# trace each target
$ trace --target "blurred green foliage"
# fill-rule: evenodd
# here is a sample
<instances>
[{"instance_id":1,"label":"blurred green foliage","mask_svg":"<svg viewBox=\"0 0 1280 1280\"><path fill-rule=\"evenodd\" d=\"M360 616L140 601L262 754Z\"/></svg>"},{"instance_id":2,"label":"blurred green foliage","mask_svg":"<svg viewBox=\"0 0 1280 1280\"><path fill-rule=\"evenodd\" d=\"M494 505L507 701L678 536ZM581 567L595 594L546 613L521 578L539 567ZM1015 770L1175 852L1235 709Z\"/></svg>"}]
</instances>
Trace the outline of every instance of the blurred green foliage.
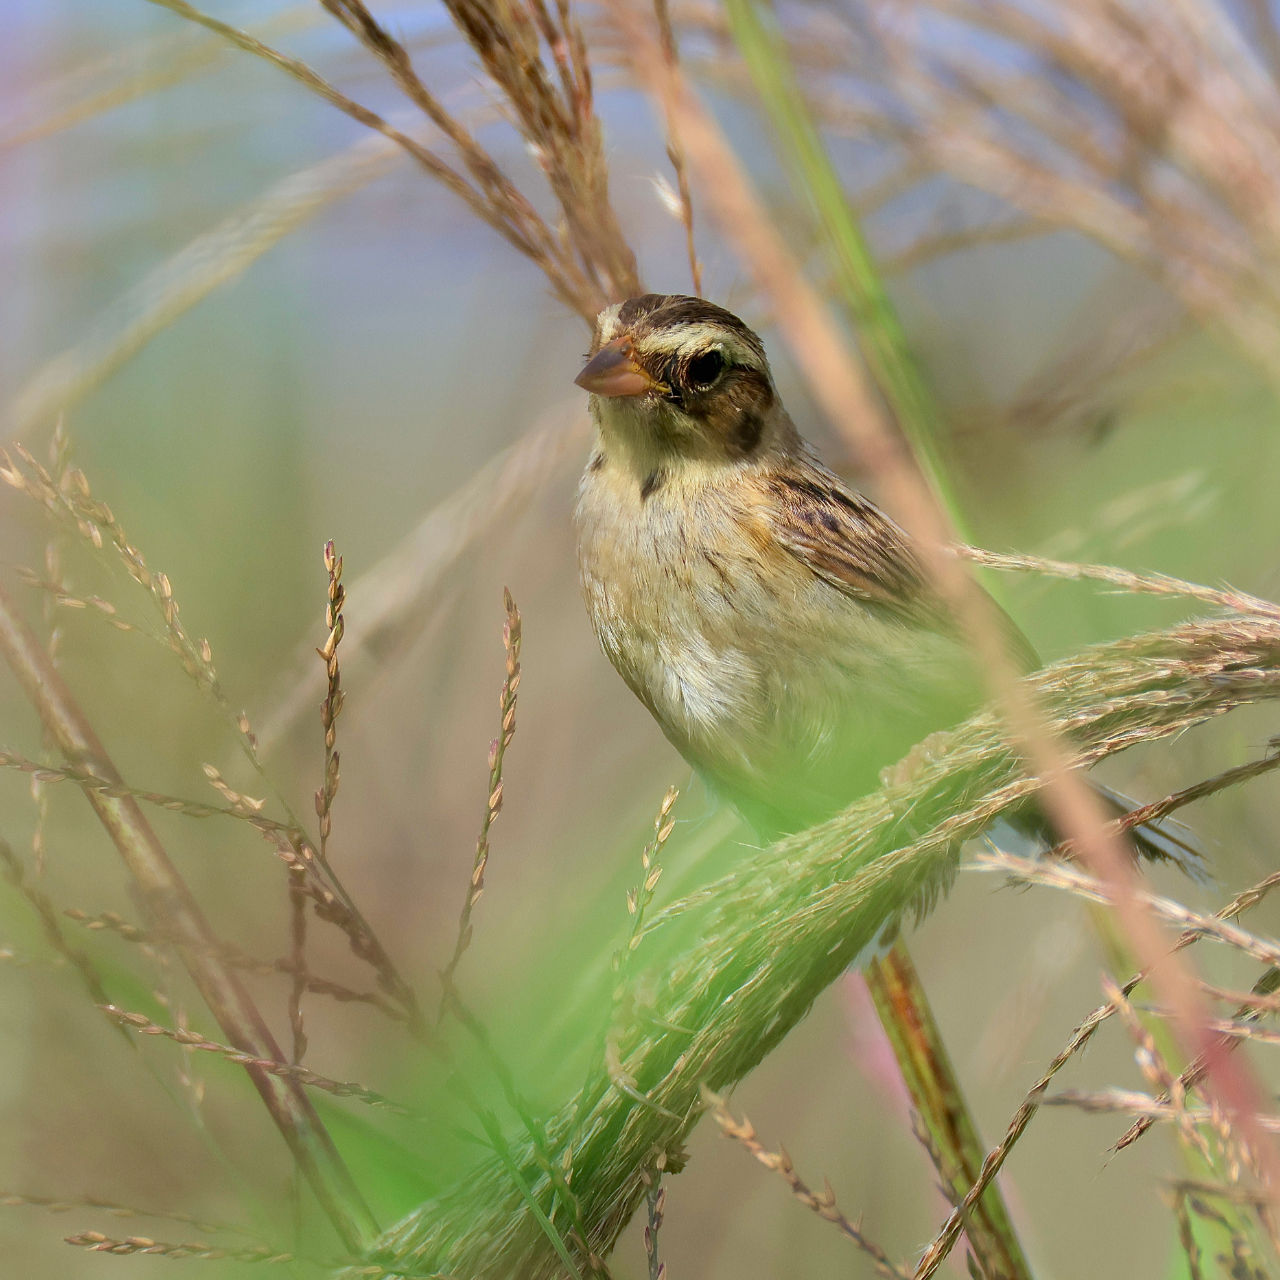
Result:
<instances>
[{"instance_id":1,"label":"blurred green foliage","mask_svg":"<svg viewBox=\"0 0 1280 1280\"><path fill-rule=\"evenodd\" d=\"M77 460L154 567L168 572L191 634L208 637L224 686L255 723L278 699L297 652L322 641L323 539L335 538L354 581L492 455L566 400L587 335L547 294L539 275L406 164L323 212L163 332L69 416ZM530 1098L548 1111L574 1088L591 1056L650 816L669 782L685 787L660 893L667 901L732 867L752 838L717 811L595 649L576 595L567 472L472 548L446 577L414 640L349 673L333 857L397 960L433 1008L475 842L501 670L501 587L509 584L525 615L524 683L502 817L461 985ZM891 294L951 430L961 499L979 544L1154 569L1275 594L1280 524L1275 396L1259 374L1216 333L1185 329L1131 373L1058 384L1066 409L1044 421L1018 410L1020 389L1159 295L1154 285L1073 233L966 250L894 279ZM198 76L4 153L0 375L10 404L47 360L77 343L111 300L265 187L358 141L359 130L259 64L230 55ZM149 1040L132 1049L92 1010L67 967L0 968L0 1189L49 1196L92 1196L258 1225L324 1259L337 1249L315 1209L296 1195L284 1149L240 1071L198 1053L186 1068L209 1082L196 1119L178 1081L179 1051ZM1031 1080L1097 998L1095 947L1074 904L965 878L911 944L988 1140L1000 1131ZM837 985L737 1096L773 1149L784 1142L813 1181L829 1175L844 1207L896 1256L929 1238L945 1208L877 1064L873 1022L851 982ZM1115 1123L1058 1112L1038 1119L1009 1164L1010 1200L1039 1275L1163 1276L1174 1237L1155 1181L1174 1165L1166 1134L1109 1160ZM440 1188L477 1153L441 1067L368 1009L307 999L312 1067L432 1112L438 1124L412 1124L321 1097L320 1112L384 1226ZM256 796L227 730L161 646L64 609L63 669L127 779L207 801L204 761ZM671 1184L662 1247L674 1277L836 1276L867 1266L741 1152L700 1129L689 1171ZM153 72L171 55L178 19L139 3L14 5L1 108L14 117L80 93L71 77L132 56ZM222 933L260 956L287 951L285 876L266 843L235 823L158 815L155 825ZM681 230L652 192L664 149L637 94L602 77L614 196L653 287L686 288ZM1094 587L1018 579L1005 584L1011 610L1046 657L1181 617L1184 603L1109 595ZM113 851L76 793L52 787L45 888L57 905L138 918ZM0 1212L0 1274L134 1277L176 1265L212 1277L243 1272L230 1264L98 1257L69 1250L60 1236L113 1219L14 1207ZM1145 799L1259 753L1275 727L1253 711L1189 734L1174 750L1135 750L1108 775ZM1277 783L1265 781L1194 809L1225 892L1274 867ZM123 942L67 924L121 1006L161 1017L156 989L215 1035L184 982ZM273 750L269 767L294 806L307 813L323 757L318 716L305 717ZM787 225L791 203L758 115L727 92L716 105ZM314 22L289 35L290 45L377 102L385 91L335 29ZM0 494L4 562L40 567L49 530L31 506ZM698 228L710 293L758 322L744 277L712 230ZM140 623L147 616L128 579L103 577L80 548L67 548L68 579ZM41 732L13 682L0 679L0 743L38 758ZM35 820L25 775L0 776L0 834L25 854ZM0 942L29 957L53 959L22 900L0 884ZM845 462L766 327L785 400L835 466ZM1140 1083L1119 1028L1073 1070L1090 1082ZM478 99L467 58L443 41L417 56L459 102ZM314 928L316 969L357 985L366 980L340 938ZM1200 963L1225 986L1253 981L1237 957L1201 947ZM475 1048L457 1036L462 1068L497 1109L502 1099ZM850 186L875 159L875 147L838 144L833 151ZM256 983L277 1032L285 1034L285 980ZM615 1257L619 1280L644 1273L637 1224ZM440 30L436 12L408 5L393 12L411 36ZM500 125L485 136L517 173L531 164ZM1207 907L1221 896L1176 885L1182 899ZM258 4L228 20L258 22L274 11ZM124 1224L162 1238L194 1228ZM1277 907L1263 905L1251 923L1274 930ZM930 194L940 207L968 198L953 187ZM23 436L43 456L49 423ZM879 217L868 223L874 249L890 238Z\"/></svg>"}]
</instances>

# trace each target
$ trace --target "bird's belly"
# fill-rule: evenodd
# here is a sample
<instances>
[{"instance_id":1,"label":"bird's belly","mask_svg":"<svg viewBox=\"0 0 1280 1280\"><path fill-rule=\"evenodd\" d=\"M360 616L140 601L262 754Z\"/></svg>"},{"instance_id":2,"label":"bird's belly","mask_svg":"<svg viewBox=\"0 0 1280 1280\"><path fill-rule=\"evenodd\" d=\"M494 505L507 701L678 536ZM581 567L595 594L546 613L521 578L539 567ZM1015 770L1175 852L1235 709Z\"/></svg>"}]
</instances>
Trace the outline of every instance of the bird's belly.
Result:
<instances>
[{"instance_id":1,"label":"bird's belly","mask_svg":"<svg viewBox=\"0 0 1280 1280\"><path fill-rule=\"evenodd\" d=\"M917 739L957 717L949 711L922 704L925 689L936 684L939 667L937 640L828 585L784 552L772 555L716 510L666 509L655 501L619 520L617 499L594 506L588 489L578 510L581 579L589 615L606 655L687 760L763 830L782 830L821 819L875 784L879 770L899 758Z\"/></svg>"},{"instance_id":2,"label":"bird's belly","mask_svg":"<svg viewBox=\"0 0 1280 1280\"><path fill-rule=\"evenodd\" d=\"M862 683L855 654L849 647L852 618L843 620L844 635L831 644L829 611L814 597L832 590L811 577L807 583L797 575L768 575L757 562L737 551L691 552L689 538L650 529L632 536L620 547L616 536L582 557L582 582L589 613L605 653L686 757L714 778L728 774L763 782L784 756L810 756L857 714L856 687Z\"/></svg>"}]
</instances>

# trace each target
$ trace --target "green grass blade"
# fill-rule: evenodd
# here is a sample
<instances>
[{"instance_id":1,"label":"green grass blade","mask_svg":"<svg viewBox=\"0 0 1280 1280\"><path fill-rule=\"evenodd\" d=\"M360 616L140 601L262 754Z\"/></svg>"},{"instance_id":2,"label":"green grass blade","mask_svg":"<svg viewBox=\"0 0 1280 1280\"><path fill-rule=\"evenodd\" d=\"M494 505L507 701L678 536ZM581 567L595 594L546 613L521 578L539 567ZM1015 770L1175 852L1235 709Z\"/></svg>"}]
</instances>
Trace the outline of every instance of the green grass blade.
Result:
<instances>
[{"instance_id":1,"label":"green grass blade","mask_svg":"<svg viewBox=\"0 0 1280 1280\"><path fill-rule=\"evenodd\" d=\"M936 405L914 361L902 326L828 152L803 98L784 38L771 9L759 0L724 0L733 34L781 145L779 149L797 189L805 196L818 224L864 359L929 483L961 538L970 539L940 448Z\"/></svg>"}]
</instances>

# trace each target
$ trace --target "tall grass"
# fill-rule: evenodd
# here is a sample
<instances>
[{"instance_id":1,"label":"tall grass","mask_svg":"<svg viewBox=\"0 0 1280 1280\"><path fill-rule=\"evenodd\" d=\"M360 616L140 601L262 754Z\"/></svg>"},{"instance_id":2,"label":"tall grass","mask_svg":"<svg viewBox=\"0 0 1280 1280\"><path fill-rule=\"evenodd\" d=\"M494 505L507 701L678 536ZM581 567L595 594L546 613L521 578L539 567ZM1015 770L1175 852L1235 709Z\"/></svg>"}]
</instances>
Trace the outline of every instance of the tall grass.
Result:
<instances>
[{"instance_id":1,"label":"tall grass","mask_svg":"<svg viewBox=\"0 0 1280 1280\"><path fill-rule=\"evenodd\" d=\"M1040 223L1071 224L1160 276L1199 321L1220 324L1272 377L1271 71L1249 60L1224 15L1190 3L1138 22L1113 4L1070 10L932 5L930 11L1013 42L1051 68L1022 99L977 56L959 66L895 5L871 6L853 41L821 47L826 13L800 5L773 18L737 0L726 11L765 109L797 153L795 186L815 214L865 358L860 362L785 238L691 82L699 74L744 91L734 48L686 53L726 27L719 13L646 10L613 0L592 39L657 101L688 270L701 290L703 266L694 232L732 244L820 405L918 544L993 675L993 709L917 747L865 800L657 906L660 878L681 838L667 793L627 906L631 927L580 1028L581 1083L536 1101L460 982L487 880L522 669L523 621L508 593L498 734L489 752L481 827L452 947L442 948L439 999L400 961L329 846L341 814L338 727L347 696L339 657L378 661L388 635L412 627L465 548L552 480L577 445L571 424L528 437L437 511L347 599L343 561L328 542L320 662L294 684L264 738L279 739L300 707L322 695L315 831L294 812L213 663L212 645L188 632L167 575L155 571L55 435L49 467L19 446L2 476L98 574L122 571L140 590L149 621L73 584L59 549L22 577L45 604L158 639L208 701L243 758L244 782L206 765L219 805L126 782L58 668L56 637L38 638L11 595L0 591L0 648L47 734L48 759L0 752L0 766L28 774L42 787L31 860L5 849L6 875L39 920L50 954L73 968L112 1028L181 1046L187 1103L203 1127L193 1055L245 1070L336 1237L339 1256L315 1247L300 1206L291 1249L283 1223L247 1247L78 1232L68 1242L93 1251L402 1276L604 1276L623 1229L643 1205L650 1280L668 1273L657 1241L692 1132L705 1111L889 1275L931 1276L965 1232L974 1269L989 1277L1033 1274L994 1180L1035 1113L1047 1103L1136 1116L1125 1146L1166 1122L1207 1175L1176 1184L1171 1217L1189 1270L1275 1267L1276 1156L1261 1082L1233 1045L1265 1042L1271 967L1246 994L1204 982L1174 951L1205 937L1275 967L1275 944L1230 921L1263 898L1271 878L1214 916L1151 891L1132 871L1123 836L1138 818L1106 824L1076 779L1079 770L1137 745L1168 752L1182 732L1275 696L1280 608L1255 595L1104 568L976 552L952 555L957 511L937 443L944 427L817 126L874 128L919 171L943 169L998 190ZM983 1150L937 1027L899 1054L928 1043L935 1066L915 1080L920 1137L953 1206L921 1260L899 1260L826 1191L819 1195L718 1096L747 1077L878 935L932 909L953 881L966 844L1031 795L1040 795L1063 837L1052 861L981 854L967 864L1105 904L1144 972L1107 995L1034 1087L995 1150ZM318 68L181 0L155 2L272 67L383 139L280 191L174 260L96 336L27 387L14 412L27 429L84 395L196 300L240 272L311 214L382 170L394 147L541 272L557 300L582 319L643 286L613 201L588 32L568 3L447 3L448 13L535 170L504 164L419 72L409 42L358 0L324 0L323 7L375 73L419 114L413 125L369 105ZM62 782L81 789L129 871L141 921L71 907L71 920L184 967L222 1038L199 1033L169 996L136 1008L67 935L53 896L39 885L49 790ZM1097 579L1136 593L1184 594L1218 610L1213 616L1088 649L1016 682L967 564ZM255 831L283 866L288 954L263 960L216 934L142 806ZM349 1100L460 1144L433 1194L391 1227L377 1217L312 1091ZM427 1107L316 1071L312 1010L325 998L377 1015L439 1091ZM1125 1024L1148 1089L1047 1094L1051 1079L1110 1016ZM1171 793L1145 815L1165 814L1271 771L1270 753ZM902 952L882 988L886 1024L929 1007ZM243 978L283 976L287 1053ZM1173 1063L1129 997L1146 981L1185 1054ZM318 973L324 936L339 939L365 976L351 985ZM1022 157L1003 129L1014 101L1043 148L1010 180ZM1147 60L1151 84L1132 85L1120 52ZM203 44L168 79L201 71L215 55ZM868 75L892 96L850 106ZM1089 97L1085 108L1063 98L1064 76ZM14 1192L10 1202L52 1208L51 1197ZM914 445L923 482L894 427Z\"/></svg>"}]
</instances>

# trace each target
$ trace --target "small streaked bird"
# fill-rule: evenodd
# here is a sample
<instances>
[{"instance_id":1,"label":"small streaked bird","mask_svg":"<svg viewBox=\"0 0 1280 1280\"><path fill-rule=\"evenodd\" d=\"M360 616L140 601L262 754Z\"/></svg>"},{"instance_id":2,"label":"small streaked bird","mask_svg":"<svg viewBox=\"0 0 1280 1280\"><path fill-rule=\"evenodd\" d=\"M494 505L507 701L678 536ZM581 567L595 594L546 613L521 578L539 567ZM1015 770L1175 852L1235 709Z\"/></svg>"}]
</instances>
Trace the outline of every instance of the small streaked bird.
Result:
<instances>
[{"instance_id":1,"label":"small streaked bird","mask_svg":"<svg viewBox=\"0 0 1280 1280\"><path fill-rule=\"evenodd\" d=\"M685 759L766 838L801 829L829 816L878 784L879 773L930 733L956 724L981 705L983 682L948 610L931 588L905 531L828 469L800 436L777 395L761 339L734 314L697 297L649 294L612 306L599 315L590 356L576 383L589 392L596 437L583 478L576 511L580 576L588 613L604 653ZM1185 828L1167 824L1142 834L1145 853L1184 860L1196 847ZM1033 649L1010 620L1010 646L1028 671L1038 665Z\"/></svg>"}]
</instances>

